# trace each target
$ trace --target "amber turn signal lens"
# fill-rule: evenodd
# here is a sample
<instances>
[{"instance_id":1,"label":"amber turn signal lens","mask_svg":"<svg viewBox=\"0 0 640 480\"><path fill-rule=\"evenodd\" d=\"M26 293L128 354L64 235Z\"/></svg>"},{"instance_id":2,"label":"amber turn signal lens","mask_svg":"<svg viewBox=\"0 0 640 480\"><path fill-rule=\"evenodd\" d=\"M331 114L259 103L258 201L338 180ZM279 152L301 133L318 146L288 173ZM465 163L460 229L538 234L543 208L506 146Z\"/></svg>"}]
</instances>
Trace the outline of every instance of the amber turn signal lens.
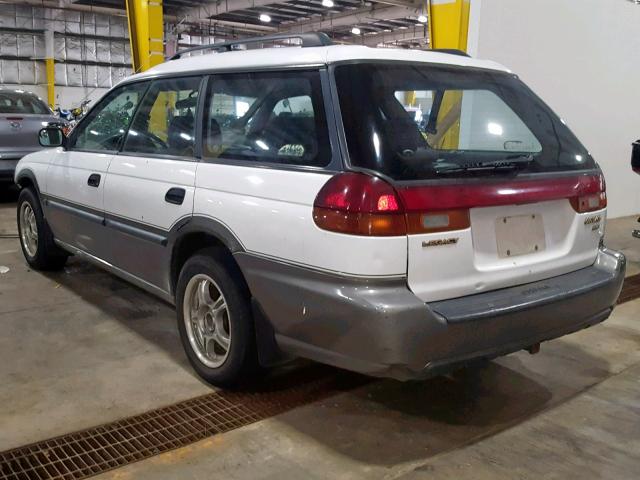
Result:
<instances>
[{"instance_id":1,"label":"amber turn signal lens","mask_svg":"<svg viewBox=\"0 0 640 480\"><path fill-rule=\"evenodd\" d=\"M355 235L370 236L399 236L406 235L406 228L405 219L403 214L380 214L360 212L354 213L317 207L314 207L313 214L314 221L318 227L330 231Z\"/></svg>"}]
</instances>

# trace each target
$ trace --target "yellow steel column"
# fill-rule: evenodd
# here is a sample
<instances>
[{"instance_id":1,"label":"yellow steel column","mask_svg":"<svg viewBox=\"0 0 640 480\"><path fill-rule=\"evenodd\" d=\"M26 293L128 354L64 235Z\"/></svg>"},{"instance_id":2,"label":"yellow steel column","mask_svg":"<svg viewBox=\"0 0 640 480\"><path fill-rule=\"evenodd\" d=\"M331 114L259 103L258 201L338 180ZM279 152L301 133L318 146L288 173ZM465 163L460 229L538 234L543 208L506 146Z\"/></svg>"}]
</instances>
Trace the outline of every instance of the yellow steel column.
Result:
<instances>
[{"instance_id":1,"label":"yellow steel column","mask_svg":"<svg viewBox=\"0 0 640 480\"><path fill-rule=\"evenodd\" d=\"M163 28L163 17L162 0L126 0L126 4L128 21L132 63L134 72L140 72L148 69L164 61Z\"/></svg>"},{"instance_id":2,"label":"yellow steel column","mask_svg":"<svg viewBox=\"0 0 640 480\"><path fill-rule=\"evenodd\" d=\"M431 0L429 3L429 26L430 40L432 48L443 49L458 49L466 52L467 46L470 5L470 0Z\"/></svg>"},{"instance_id":3,"label":"yellow steel column","mask_svg":"<svg viewBox=\"0 0 640 480\"><path fill-rule=\"evenodd\" d=\"M51 108L55 108L55 76L54 53L54 31L48 28L45 32L45 69L47 89L47 102Z\"/></svg>"},{"instance_id":4,"label":"yellow steel column","mask_svg":"<svg viewBox=\"0 0 640 480\"><path fill-rule=\"evenodd\" d=\"M49 105L52 109L55 108L55 73L54 58L45 58L46 68L47 94L47 100Z\"/></svg>"},{"instance_id":5,"label":"yellow steel column","mask_svg":"<svg viewBox=\"0 0 640 480\"><path fill-rule=\"evenodd\" d=\"M428 4L429 14L428 21L431 47L435 49L455 49L467 52L467 47L470 5L470 0L430 0ZM440 133L437 147L447 149L459 149L460 123L460 114L462 99L462 92L447 91L443 98L438 116L438 121Z\"/></svg>"}]
</instances>

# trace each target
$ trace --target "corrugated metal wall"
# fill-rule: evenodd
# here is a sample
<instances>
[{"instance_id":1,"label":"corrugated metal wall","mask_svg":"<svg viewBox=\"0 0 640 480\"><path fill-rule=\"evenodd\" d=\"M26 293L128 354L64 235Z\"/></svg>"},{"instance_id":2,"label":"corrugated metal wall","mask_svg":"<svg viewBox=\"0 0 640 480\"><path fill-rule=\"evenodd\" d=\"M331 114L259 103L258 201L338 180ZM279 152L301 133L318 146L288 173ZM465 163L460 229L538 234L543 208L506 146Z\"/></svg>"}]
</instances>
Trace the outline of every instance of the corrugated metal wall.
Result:
<instances>
[{"instance_id":1,"label":"corrugated metal wall","mask_svg":"<svg viewBox=\"0 0 640 480\"><path fill-rule=\"evenodd\" d=\"M3 5L0 11L0 83L27 85L46 84L44 61L45 54L44 33L47 21L51 21L55 34L55 85L68 86L108 88L132 73L127 24L126 17L16 5Z\"/></svg>"}]
</instances>

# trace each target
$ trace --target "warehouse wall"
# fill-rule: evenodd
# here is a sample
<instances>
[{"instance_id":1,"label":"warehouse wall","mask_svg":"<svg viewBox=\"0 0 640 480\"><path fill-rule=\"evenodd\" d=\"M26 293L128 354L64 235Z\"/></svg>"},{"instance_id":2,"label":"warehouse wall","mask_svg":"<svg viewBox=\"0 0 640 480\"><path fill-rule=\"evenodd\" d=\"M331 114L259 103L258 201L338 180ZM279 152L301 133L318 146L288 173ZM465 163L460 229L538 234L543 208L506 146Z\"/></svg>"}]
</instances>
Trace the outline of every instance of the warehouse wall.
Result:
<instances>
[{"instance_id":1,"label":"warehouse wall","mask_svg":"<svg viewBox=\"0 0 640 480\"><path fill-rule=\"evenodd\" d=\"M609 203L609 216L614 217L640 213L640 176L632 174L629 164L631 142L640 137L640 6L625 0L509 0L473 0L470 48L478 57L496 60L513 70L561 116L586 146L603 168L607 180Z\"/></svg>"},{"instance_id":2,"label":"warehouse wall","mask_svg":"<svg viewBox=\"0 0 640 480\"><path fill-rule=\"evenodd\" d=\"M56 103L65 108L77 106L86 98L97 99L109 88L132 73L126 17L122 15L110 15L34 7L16 4L7 4L0 9L0 86L18 85L26 90L30 90L46 99L46 79L44 63L45 51L44 31L49 27L54 30L54 43Z\"/></svg>"}]
</instances>

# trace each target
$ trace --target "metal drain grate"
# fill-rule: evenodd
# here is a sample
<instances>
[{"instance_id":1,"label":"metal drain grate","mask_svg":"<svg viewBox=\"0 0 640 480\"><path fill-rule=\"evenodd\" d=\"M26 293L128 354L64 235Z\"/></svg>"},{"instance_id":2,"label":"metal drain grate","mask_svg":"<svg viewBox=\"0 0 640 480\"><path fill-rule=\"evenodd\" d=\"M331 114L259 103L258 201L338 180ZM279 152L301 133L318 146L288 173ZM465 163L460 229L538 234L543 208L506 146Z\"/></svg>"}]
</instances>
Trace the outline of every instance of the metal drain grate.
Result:
<instances>
[{"instance_id":1,"label":"metal drain grate","mask_svg":"<svg viewBox=\"0 0 640 480\"><path fill-rule=\"evenodd\" d=\"M618 304L620 304L636 299L640 297L640 273L632 276L625 278L624 284L620 295L618 300Z\"/></svg>"},{"instance_id":2,"label":"metal drain grate","mask_svg":"<svg viewBox=\"0 0 640 480\"><path fill-rule=\"evenodd\" d=\"M95 475L196 442L210 436L232 430L273 416L294 408L364 384L370 380L365 377L324 367L313 367L294 372L282 380L275 379L271 386L258 393L228 392L216 392L118 421L0 453L0 480L23 479L27 480L80 479Z\"/></svg>"}]
</instances>

